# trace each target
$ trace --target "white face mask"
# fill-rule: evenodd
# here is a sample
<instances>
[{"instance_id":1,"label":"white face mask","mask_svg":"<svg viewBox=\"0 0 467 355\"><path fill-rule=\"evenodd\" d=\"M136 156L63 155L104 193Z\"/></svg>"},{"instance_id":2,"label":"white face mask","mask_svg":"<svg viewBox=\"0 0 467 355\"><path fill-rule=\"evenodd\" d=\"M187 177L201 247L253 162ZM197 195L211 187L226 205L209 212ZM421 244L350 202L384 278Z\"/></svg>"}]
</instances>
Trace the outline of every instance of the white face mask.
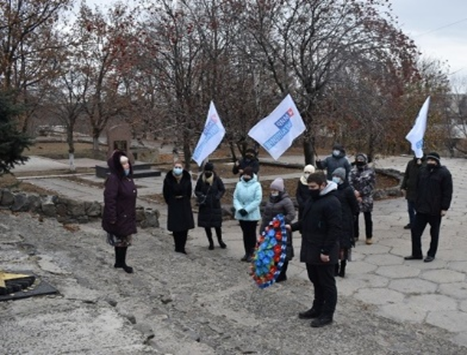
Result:
<instances>
[{"instance_id":1,"label":"white face mask","mask_svg":"<svg viewBox=\"0 0 467 355\"><path fill-rule=\"evenodd\" d=\"M279 196L279 192L271 192L271 196L274 197L275 197Z\"/></svg>"},{"instance_id":2,"label":"white face mask","mask_svg":"<svg viewBox=\"0 0 467 355\"><path fill-rule=\"evenodd\" d=\"M308 172L304 172L303 176L307 179L310 175L310 173Z\"/></svg>"},{"instance_id":3,"label":"white face mask","mask_svg":"<svg viewBox=\"0 0 467 355\"><path fill-rule=\"evenodd\" d=\"M340 177L334 176L332 177L332 181L338 184L342 184L343 182L343 181Z\"/></svg>"},{"instance_id":4,"label":"white face mask","mask_svg":"<svg viewBox=\"0 0 467 355\"><path fill-rule=\"evenodd\" d=\"M333 150L332 154L334 155L332 156L339 156L340 154L340 150Z\"/></svg>"}]
</instances>

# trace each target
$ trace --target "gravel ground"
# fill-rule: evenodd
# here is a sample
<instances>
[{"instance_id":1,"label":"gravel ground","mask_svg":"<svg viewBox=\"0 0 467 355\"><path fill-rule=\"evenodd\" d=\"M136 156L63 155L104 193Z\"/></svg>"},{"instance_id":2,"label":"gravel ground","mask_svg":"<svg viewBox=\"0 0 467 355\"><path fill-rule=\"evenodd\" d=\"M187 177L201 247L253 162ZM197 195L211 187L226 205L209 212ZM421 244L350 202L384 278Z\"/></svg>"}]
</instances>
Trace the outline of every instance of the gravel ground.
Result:
<instances>
[{"instance_id":1,"label":"gravel ground","mask_svg":"<svg viewBox=\"0 0 467 355\"><path fill-rule=\"evenodd\" d=\"M103 233L98 222L68 229L53 220L40 220L28 214L13 214L0 210L0 269L17 270L32 270L59 289L61 294L0 303L0 332L1 354L211 354L227 355L238 354L372 354L466 354L467 350L450 342L446 331L431 326L400 323L376 315L373 308L350 298L340 297L334 325L318 329L311 328L308 321L297 319L297 313L308 308L312 299L312 288L310 283L296 278L261 291L251 281L247 264L206 249L196 249L188 256L173 253L171 236L159 229L142 231L136 237L135 244L128 252L128 263L136 269L132 276L113 268L113 250L105 243ZM86 345L55 346L60 340L52 335L55 324L61 324L61 339L76 339L81 333L86 335ZM36 324L35 320L48 315L47 322ZM99 323L92 316L102 319L108 318L112 321Z\"/></svg>"}]
</instances>

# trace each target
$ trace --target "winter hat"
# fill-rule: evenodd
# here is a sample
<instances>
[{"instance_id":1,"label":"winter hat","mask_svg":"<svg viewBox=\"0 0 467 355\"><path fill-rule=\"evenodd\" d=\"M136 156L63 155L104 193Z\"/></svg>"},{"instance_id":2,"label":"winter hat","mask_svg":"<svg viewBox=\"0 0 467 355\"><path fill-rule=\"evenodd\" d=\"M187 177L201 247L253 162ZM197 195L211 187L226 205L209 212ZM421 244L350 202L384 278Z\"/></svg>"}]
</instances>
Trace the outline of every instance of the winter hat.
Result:
<instances>
[{"instance_id":1,"label":"winter hat","mask_svg":"<svg viewBox=\"0 0 467 355\"><path fill-rule=\"evenodd\" d=\"M332 176L336 176L342 178L340 179L345 180L346 172L346 170L344 168L340 167L333 171Z\"/></svg>"},{"instance_id":2,"label":"winter hat","mask_svg":"<svg viewBox=\"0 0 467 355\"><path fill-rule=\"evenodd\" d=\"M344 147L340 144L336 143L334 144L332 149L335 150L344 151Z\"/></svg>"},{"instance_id":3,"label":"winter hat","mask_svg":"<svg viewBox=\"0 0 467 355\"><path fill-rule=\"evenodd\" d=\"M127 156L123 155L121 155L120 158L120 163L123 164L127 163L129 160Z\"/></svg>"},{"instance_id":4,"label":"winter hat","mask_svg":"<svg viewBox=\"0 0 467 355\"><path fill-rule=\"evenodd\" d=\"M213 163L209 162L207 162L204 167L204 171L212 171L214 170L214 166Z\"/></svg>"},{"instance_id":5,"label":"winter hat","mask_svg":"<svg viewBox=\"0 0 467 355\"><path fill-rule=\"evenodd\" d=\"M305 173L309 172L307 173L311 173L310 174L315 172L315 167L313 165L309 164L305 166L303 172Z\"/></svg>"},{"instance_id":6,"label":"winter hat","mask_svg":"<svg viewBox=\"0 0 467 355\"><path fill-rule=\"evenodd\" d=\"M440 163L440 156L439 154L435 152L430 152L432 153L427 154L425 158L425 160L430 159L436 160L439 165Z\"/></svg>"},{"instance_id":7,"label":"winter hat","mask_svg":"<svg viewBox=\"0 0 467 355\"><path fill-rule=\"evenodd\" d=\"M251 167L247 166L247 168L246 166L244 170L243 168L243 175L247 175L253 177L254 173L253 174L253 169Z\"/></svg>"},{"instance_id":8,"label":"winter hat","mask_svg":"<svg viewBox=\"0 0 467 355\"><path fill-rule=\"evenodd\" d=\"M362 161L366 163L368 162L368 158L367 158L366 154L362 153L358 153L357 155L356 153L355 161Z\"/></svg>"},{"instance_id":9,"label":"winter hat","mask_svg":"<svg viewBox=\"0 0 467 355\"><path fill-rule=\"evenodd\" d=\"M280 191L278 192L283 192L284 190L284 182L282 178L277 178L271 183L270 188L270 189Z\"/></svg>"}]
</instances>

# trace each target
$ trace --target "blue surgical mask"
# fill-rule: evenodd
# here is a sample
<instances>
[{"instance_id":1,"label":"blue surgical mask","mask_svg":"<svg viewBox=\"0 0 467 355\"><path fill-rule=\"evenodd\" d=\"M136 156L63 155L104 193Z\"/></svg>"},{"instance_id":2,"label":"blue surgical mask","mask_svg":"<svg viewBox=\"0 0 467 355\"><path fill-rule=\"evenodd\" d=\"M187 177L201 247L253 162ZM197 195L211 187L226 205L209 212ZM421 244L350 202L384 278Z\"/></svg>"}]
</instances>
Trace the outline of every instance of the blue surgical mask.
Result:
<instances>
[{"instance_id":1,"label":"blue surgical mask","mask_svg":"<svg viewBox=\"0 0 467 355\"><path fill-rule=\"evenodd\" d=\"M130 169L124 169L124 173L126 177L127 176L130 174Z\"/></svg>"},{"instance_id":2,"label":"blue surgical mask","mask_svg":"<svg viewBox=\"0 0 467 355\"><path fill-rule=\"evenodd\" d=\"M332 155L337 157L338 156L340 155L340 150L333 150Z\"/></svg>"},{"instance_id":3,"label":"blue surgical mask","mask_svg":"<svg viewBox=\"0 0 467 355\"><path fill-rule=\"evenodd\" d=\"M333 176L332 179L332 181L338 184L338 185L343 183L343 181L340 177L336 176Z\"/></svg>"},{"instance_id":4,"label":"blue surgical mask","mask_svg":"<svg viewBox=\"0 0 467 355\"><path fill-rule=\"evenodd\" d=\"M174 167L173 170L174 175L178 176L182 174L183 170L183 168L178 167Z\"/></svg>"}]
</instances>

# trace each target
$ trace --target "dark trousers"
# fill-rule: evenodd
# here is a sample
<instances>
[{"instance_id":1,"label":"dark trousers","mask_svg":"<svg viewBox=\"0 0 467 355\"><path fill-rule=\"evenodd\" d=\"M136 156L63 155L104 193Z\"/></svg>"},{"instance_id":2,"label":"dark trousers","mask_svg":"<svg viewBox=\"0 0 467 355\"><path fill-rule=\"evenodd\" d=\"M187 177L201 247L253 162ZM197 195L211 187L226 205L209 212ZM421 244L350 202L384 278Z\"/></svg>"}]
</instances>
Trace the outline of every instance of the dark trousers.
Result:
<instances>
[{"instance_id":1,"label":"dark trousers","mask_svg":"<svg viewBox=\"0 0 467 355\"><path fill-rule=\"evenodd\" d=\"M367 239L371 239L373 234L373 230L372 213L370 212L363 212L365 224L365 229L366 237ZM359 214L357 214L356 219L354 225L354 233L355 239L359 239Z\"/></svg>"},{"instance_id":2,"label":"dark trousers","mask_svg":"<svg viewBox=\"0 0 467 355\"><path fill-rule=\"evenodd\" d=\"M335 264L318 265L306 263L308 276L314 287L314 297L313 306L317 311L321 313L321 317L328 317L332 318L337 304L337 289L335 279Z\"/></svg>"},{"instance_id":3,"label":"dark trousers","mask_svg":"<svg viewBox=\"0 0 467 355\"><path fill-rule=\"evenodd\" d=\"M247 221L239 220L240 224L243 234L243 240L244 244L245 254L249 256L253 255L257 240L256 232L257 222L258 221Z\"/></svg>"},{"instance_id":4,"label":"dark trousers","mask_svg":"<svg viewBox=\"0 0 467 355\"><path fill-rule=\"evenodd\" d=\"M187 239L188 234L188 230L183 231L173 232L174 241L175 245L175 251L178 252L185 253L185 247Z\"/></svg>"},{"instance_id":5,"label":"dark trousers","mask_svg":"<svg viewBox=\"0 0 467 355\"><path fill-rule=\"evenodd\" d=\"M205 229L206 235L209 241L212 241L212 232L211 228L205 227ZM216 235L218 239L222 239L222 231L221 227L215 227Z\"/></svg>"},{"instance_id":6,"label":"dark trousers","mask_svg":"<svg viewBox=\"0 0 467 355\"><path fill-rule=\"evenodd\" d=\"M409 222L411 226L413 226L415 221L415 213L416 215L415 208L415 203L416 202L407 200L407 209L409 216Z\"/></svg>"},{"instance_id":7,"label":"dark trousers","mask_svg":"<svg viewBox=\"0 0 467 355\"><path fill-rule=\"evenodd\" d=\"M441 215L434 216L426 214L420 213L416 213L415 217L414 224L411 229L412 247L412 256L420 257L423 256L422 250L421 239L423 233L427 224L429 224L431 228L430 229L431 240L430 247L427 254L429 256L435 257L437 251L439 238L439 234L441 221Z\"/></svg>"}]
</instances>

